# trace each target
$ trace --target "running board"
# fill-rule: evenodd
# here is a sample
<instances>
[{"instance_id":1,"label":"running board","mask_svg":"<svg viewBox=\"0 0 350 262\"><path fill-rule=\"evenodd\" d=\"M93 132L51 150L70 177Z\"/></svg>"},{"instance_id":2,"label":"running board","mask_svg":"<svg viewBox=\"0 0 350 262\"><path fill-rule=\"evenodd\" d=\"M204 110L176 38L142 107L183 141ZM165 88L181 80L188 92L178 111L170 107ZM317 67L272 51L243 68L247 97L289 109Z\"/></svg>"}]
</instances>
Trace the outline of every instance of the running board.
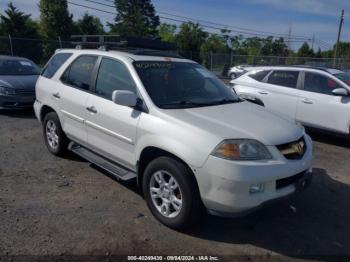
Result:
<instances>
[{"instance_id":1,"label":"running board","mask_svg":"<svg viewBox=\"0 0 350 262\"><path fill-rule=\"evenodd\" d=\"M136 173L132 171L128 170L117 164L110 161L103 157L102 157L95 153L72 141L69 145L68 149L76 154L92 163L106 171L118 179L125 181L130 180L136 178Z\"/></svg>"}]
</instances>

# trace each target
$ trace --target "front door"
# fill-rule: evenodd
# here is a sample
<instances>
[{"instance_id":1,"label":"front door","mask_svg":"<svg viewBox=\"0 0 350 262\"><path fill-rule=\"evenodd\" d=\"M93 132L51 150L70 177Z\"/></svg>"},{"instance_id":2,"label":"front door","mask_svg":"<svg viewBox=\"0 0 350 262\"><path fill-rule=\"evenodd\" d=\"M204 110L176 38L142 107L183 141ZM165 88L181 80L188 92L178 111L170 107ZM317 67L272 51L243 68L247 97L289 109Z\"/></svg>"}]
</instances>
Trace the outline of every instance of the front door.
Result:
<instances>
[{"instance_id":1,"label":"front door","mask_svg":"<svg viewBox=\"0 0 350 262\"><path fill-rule=\"evenodd\" d=\"M127 90L137 92L136 86L126 66L120 61L108 58L102 58L97 76L94 94L90 95L87 101L87 107L89 111L86 123L88 136L88 145L101 154L131 169L135 169L135 148L137 124L142 113L133 108L115 104L111 99L113 91L118 90Z\"/></svg>"},{"instance_id":2,"label":"front door","mask_svg":"<svg viewBox=\"0 0 350 262\"><path fill-rule=\"evenodd\" d=\"M298 103L297 114L297 120L306 125L318 128L321 128L336 131L349 132L349 109L350 101L349 97L336 96L332 94L332 90L343 87L335 80L323 74L311 72L305 72L304 81L304 88L301 92Z\"/></svg>"}]
</instances>

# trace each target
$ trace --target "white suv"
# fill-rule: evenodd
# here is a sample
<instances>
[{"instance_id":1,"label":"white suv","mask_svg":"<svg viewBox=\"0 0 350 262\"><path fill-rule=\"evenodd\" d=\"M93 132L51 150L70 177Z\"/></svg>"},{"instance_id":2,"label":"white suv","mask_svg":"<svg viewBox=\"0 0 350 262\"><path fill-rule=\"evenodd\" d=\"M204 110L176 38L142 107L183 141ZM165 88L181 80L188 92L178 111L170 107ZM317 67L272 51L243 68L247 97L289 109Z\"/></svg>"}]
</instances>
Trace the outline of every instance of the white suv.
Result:
<instances>
[{"instance_id":1,"label":"white suv","mask_svg":"<svg viewBox=\"0 0 350 262\"><path fill-rule=\"evenodd\" d=\"M264 108L242 100L206 69L192 61L176 57L166 57L151 51L152 56L145 51L109 51L72 49L57 51L48 63L38 81L36 88L37 99L34 106L37 118L42 122L45 141L49 152L60 156L68 149L99 166L119 179L126 180L136 179L151 211L157 219L169 227L182 228L199 219L203 210L220 215L237 215L251 210L269 201L286 196L306 187L311 180L312 141L301 126L268 112Z\"/></svg>"},{"instance_id":2,"label":"white suv","mask_svg":"<svg viewBox=\"0 0 350 262\"><path fill-rule=\"evenodd\" d=\"M349 135L350 129L350 74L339 70L311 67L293 66L295 67L258 67L231 82L236 93L243 98L250 101L264 106L269 110L281 113L288 116L304 125L336 132Z\"/></svg>"}]
</instances>

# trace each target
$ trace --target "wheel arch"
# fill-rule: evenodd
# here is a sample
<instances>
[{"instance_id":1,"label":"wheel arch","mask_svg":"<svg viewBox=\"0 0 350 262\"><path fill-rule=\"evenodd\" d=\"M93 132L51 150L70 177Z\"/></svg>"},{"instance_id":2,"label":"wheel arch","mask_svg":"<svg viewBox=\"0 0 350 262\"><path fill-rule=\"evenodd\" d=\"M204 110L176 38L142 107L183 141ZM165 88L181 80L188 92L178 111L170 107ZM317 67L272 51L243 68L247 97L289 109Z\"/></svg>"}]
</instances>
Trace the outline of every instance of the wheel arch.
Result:
<instances>
[{"instance_id":1,"label":"wheel arch","mask_svg":"<svg viewBox=\"0 0 350 262\"><path fill-rule=\"evenodd\" d=\"M142 191L142 183L144 172L148 164L155 159L164 156L172 158L182 163L186 166L191 170L192 178L194 182L198 189L198 184L195 176L192 169L189 164L186 163L183 159L176 155L168 151L155 146L148 146L143 149L140 154L139 158L137 162L137 182L138 186Z\"/></svg>"},{"instance_id":2,"label":"wheel arch","mask_svg":"<svg viewBox=\"0 0 350 262\"><path fill-rule=\"evenodd\" d=\"M51 112L55 112L57 114L56 110L51 107L47 105L43 105L41 108L40 113L40 121L42 122L47 114Z\"/></svg>"}]
</instances>

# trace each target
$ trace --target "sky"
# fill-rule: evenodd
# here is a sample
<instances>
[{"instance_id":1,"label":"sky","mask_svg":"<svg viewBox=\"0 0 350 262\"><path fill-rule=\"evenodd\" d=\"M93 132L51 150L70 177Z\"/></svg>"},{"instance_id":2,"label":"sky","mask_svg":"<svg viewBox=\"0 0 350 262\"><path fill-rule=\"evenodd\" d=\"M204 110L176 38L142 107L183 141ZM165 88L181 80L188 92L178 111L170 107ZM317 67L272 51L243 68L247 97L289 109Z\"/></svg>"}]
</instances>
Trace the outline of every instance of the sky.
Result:
<instances>
[{"instance_id":1,"label":"sky","mask_svg":"<svg viewBox=\"0 0 350 262\"><path fill-rule=\"evenodd\" d=\"M251 30L248 32L265 35L262 31L278 34L287 35L291 30L291 35L310 39L310 46L314 35L314 49L319 47L323 50L331 47L336 41L341 10L345 9L345 16L341 39L343 41L350 41L350 0L244 0L152 0L156 10L160 16L183 20L185 19L163 14L165 13L198 19L229 26L228 29L233 30L232 34L238 34L242 31ZM75 19L79 19L87 10L90 14L98 16L105 25L107 21L113 22L114 15L69 4L69 10L73 15ZM30 13L34 19L39 18L38 4L39 0L12 0L15 6L26 13ZM92 2L86 0L68 0L70 2L112 12L116 12L113 8L93 3L96 2L112 5L111 0L95 0ZM291 40L291 47L294 49L298 48L301 44L300 38ZM9 1L7 0L0 0L0 8L1 12L5 9ZM161 22L180 24L177 22L161 18ZM216 29L204 27L205 30L211 32L220 32ZM212 27L224 27L211 24L208 25Z\"/></svg>"}]
</instances>

